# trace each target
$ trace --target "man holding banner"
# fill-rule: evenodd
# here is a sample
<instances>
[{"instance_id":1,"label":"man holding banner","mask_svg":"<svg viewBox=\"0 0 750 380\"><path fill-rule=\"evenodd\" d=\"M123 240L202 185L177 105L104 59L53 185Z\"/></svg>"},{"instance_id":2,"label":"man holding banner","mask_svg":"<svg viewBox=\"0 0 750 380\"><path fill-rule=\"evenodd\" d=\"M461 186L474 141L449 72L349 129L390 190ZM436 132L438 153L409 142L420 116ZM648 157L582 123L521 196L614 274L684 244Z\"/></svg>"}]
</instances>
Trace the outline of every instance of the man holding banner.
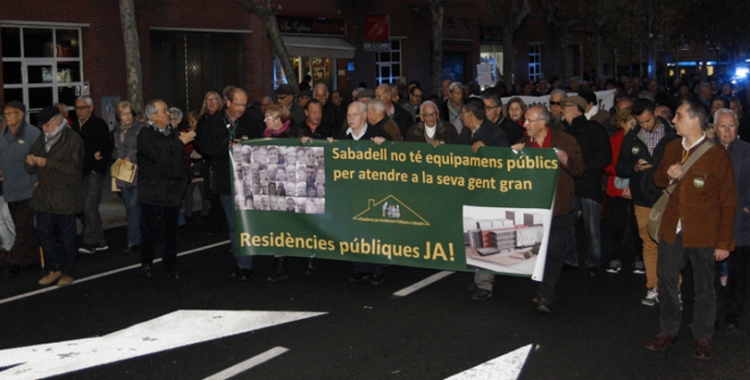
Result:
<instances>
[{"instance_id":1,"label":"man holding banner","mask_svg":"<svg viewBox=\"0 0 750 380\"><path fill-rule=\"evenodd\" d=\"M574 179L582 176L586 169L579 146L575 138L564 132L550 128L552 117L543 106L533 106L525 112L525 127L527 135L523 140L511 147L518 151L529 148L554 148L560 163L556 187L556 193L553 206L553 213L543 278L542 282L536 282L536 294L533 300L536 311L551 313L551 304L554 300L555 289L566 251L568 235L574 220L575 199L574 194Z\"/></svg>"}]
</instances>

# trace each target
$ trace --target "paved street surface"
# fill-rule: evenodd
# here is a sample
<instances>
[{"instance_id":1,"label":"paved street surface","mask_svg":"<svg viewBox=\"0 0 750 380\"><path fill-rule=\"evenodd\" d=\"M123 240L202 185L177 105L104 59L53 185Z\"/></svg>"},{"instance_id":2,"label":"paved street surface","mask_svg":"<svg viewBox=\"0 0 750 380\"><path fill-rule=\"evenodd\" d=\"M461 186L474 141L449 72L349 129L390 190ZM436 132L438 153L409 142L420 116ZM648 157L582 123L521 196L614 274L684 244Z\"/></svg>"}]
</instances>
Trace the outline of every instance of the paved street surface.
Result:
<instances>
[{"instance_id":1,"label":"paved street surface","mask_svg":"<svg viewBox=\"0 0 750 380\"><path fill-rule=\"evenodd\" d=\"M352 266L346 262L322 261L313 275L303 275L306 259L291 259L291 279L272 284L265 279L273 271L273 257L257 257L253 280L244 282L228 276L232 261L225 235L207 236L207 226L196 224L180 230L180 252L191 252L179 257L180 280L166 280L161 273L161 264L155 264L156 276L151 279L140 277L138 256L122 254L126 235L123 226L106 230L110 251L94 255L80 255L76 261L77 281L69 287L39 289L40 269L27 271L16 277L0 276L0 379L51 377L66 379L222 379L235 375L235 379L383 379L510 378L514 366L523 366L520 379L750 379L750 339L746 331L717 331L713 344L715 358L706 362L692 357L693 345L688 326L693 304L689 272L683 287L685 310L680 341L665 352L649 352L643 345L657 334L658 307L641 306L640 299L645 293L644 276L627 273L590 279L584 271L562 273L558 297L551 315L542 315L531 310L532 285L527 278L498 277L493 297L483 302L472 301L467 287L474 277L468 273L440 274L444 277L401 298L393 295L439 272L394 266L386 268L386 281L380 286L346 281ZM473 378L465 371L529 345L534 347L530 354L521 353L518 365L500 358L501 365L488 364ZM256 314L250 311L293 312ZM47 347L23 348L48 343Z\"/></svg>"}]
</instances>

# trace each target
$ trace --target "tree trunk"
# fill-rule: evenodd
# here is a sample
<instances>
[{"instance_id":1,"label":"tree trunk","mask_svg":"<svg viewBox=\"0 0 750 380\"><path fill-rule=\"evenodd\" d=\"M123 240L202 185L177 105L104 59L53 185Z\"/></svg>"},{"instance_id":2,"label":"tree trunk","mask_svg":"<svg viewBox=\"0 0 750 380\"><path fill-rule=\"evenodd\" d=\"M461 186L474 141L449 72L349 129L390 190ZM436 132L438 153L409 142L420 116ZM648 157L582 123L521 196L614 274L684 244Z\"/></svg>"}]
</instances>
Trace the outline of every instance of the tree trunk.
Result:
<instances>
[{"instance_id":1,"label":"tree trunk","mask_svg":"<svg viewBox=\"0 0 750 380\"><path fill-rule=\"evenodd\" d=\"M124 42L126 61L126 75L128 91L128 100L131 104L133 112L138 112L143 110L144 102L143 97L142 70L139 39L135 14L134 0L119 0L120 13Z\"/></svg>"},{"instance_id":2,"label":"tree trunk","mask_svg":"<svg viewBox=\"0 0 750 380\"><path fill-rule=\"evenodd\" d=\"M513 67L514 56L513 51L513 40L514 28L507 23L503 27L502 37L503 55L503 76L504 84L509 86L513 84L513 76L514 72Z\"/></svg>"},{"instance_id":3,"label":"tree trunk","mask_svg":"<svg viewBox=\"0 0 750 380\"><path fill-rule=\"evenodd\" d=\"M443 55L442 43L444 8L440 1L428 0L427 2L430 8L432 15L432 31L433 29L432 48L433 52L432 67L431 94L436 95L440 98L442 98L441 89L442 67Z\"/></svg>"},{"instance_id":4,"label":"tree trunk","mask_svg":"<svg viewBox=\"0 0 750 380\"><path fill-rule=\"evenodd\" d=\"M596 45L596 80L601 79L603 74L603 42L601 32L598 27L595 33Z\"/></svg>"}]
</instances>

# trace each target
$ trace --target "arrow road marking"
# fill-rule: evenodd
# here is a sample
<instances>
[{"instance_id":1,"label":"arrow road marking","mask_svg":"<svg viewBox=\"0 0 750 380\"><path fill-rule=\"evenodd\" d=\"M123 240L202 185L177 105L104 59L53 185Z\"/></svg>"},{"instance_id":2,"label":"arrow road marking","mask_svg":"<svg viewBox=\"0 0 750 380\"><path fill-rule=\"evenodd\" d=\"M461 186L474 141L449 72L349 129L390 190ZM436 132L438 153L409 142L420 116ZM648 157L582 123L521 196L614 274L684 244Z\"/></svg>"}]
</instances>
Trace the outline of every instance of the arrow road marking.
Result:
<instances>
[{"instance_id":1,"label":"arrow road marking","mask_svg":"<svg viewBox=\"0 0 750 380\"><path fill-rule=\"evenodd\" d=\"M327 314L326 312L231 311L178 310L169 314L100 337L52 343L4 350L0 350L0 368L12 367L0 372L0 378L25 379L35 379L55 376L186 346L244 333L272 326Z\"/></svg>"},{"instance_id":2,"label":"arrow road marking","mask_svg":"<svg viewBox=\"0 0 750 380\"><path fill-rule=\"evenodd\" d=\"M450 377L444 380L479 380L484 379L507 380L516 380L520 374L523 367L530 356L534 344L530 344L494 359L476 366L470 369Z\"/></svg>"},{"instance_id":3,"label":"arrow road marking","mask_svg":"<svg viewBox=\"0 0 750 380\"><path fill-rule=\"evenodd\" d=\"M290 350L283 347L276 347L265 352L224 370L209 377L203 380L226 380L249 369L272 359Z\"/></svg>"},{"instance_id":4,"label":"arrow road marking","mask_svg":"<svg viewBox=\"0 0 750 380\"><path fill-rule=\"evenodd\" d=\"M425 287L446 277L454 273L455 272L449 271L442 271L433 275L410 286L400 290L394 293L393 296L400 297L406 296L420 289Z\"/></svg>"}]
</instances>

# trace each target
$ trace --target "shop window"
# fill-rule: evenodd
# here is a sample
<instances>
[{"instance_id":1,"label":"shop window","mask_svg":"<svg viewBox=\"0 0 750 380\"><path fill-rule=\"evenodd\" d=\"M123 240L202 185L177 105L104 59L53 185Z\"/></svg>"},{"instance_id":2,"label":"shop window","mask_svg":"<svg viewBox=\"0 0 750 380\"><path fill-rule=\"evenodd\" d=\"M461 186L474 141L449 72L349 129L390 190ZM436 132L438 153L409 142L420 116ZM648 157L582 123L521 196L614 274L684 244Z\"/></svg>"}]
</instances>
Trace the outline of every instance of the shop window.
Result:
<instances>
[{"instance_id":1,"label":"shop window","mask_svg":"<svg viewBox=\"0 0 750 380\"><path fill-rule=\"evenodd\" d=\"M381 52L377 53L376 69L377 81L378 84L404 82L403 78L401 76L401 39L391 39L391 50L388 52Z\"/></svg>"},{"instance_id":2,"label":"shop window","mask_svg":"<svg viewBox=\"0 0 750 380\"><path fill-rule=\"evenodd\" d=\"M16 100L22 101L28 108L27 117L32 120L34 115L43 108L58 102L66 103L72 109L76 94L76 88L83 84L81 49L81 28L61 27L19 26L0 27L0 32L2 40L3 88L5 102Z\"/></svg>"},{"instance_id":3,"label":"shop window","mask_svg":"<svg viewBox=\"0 0 750 380\"><path fill-rule=\"evenodd\" d=\"M541 70L541 44L534 44L529 46L529 80L536 82L543 77Z\"/></svg>"}]
</instances>

